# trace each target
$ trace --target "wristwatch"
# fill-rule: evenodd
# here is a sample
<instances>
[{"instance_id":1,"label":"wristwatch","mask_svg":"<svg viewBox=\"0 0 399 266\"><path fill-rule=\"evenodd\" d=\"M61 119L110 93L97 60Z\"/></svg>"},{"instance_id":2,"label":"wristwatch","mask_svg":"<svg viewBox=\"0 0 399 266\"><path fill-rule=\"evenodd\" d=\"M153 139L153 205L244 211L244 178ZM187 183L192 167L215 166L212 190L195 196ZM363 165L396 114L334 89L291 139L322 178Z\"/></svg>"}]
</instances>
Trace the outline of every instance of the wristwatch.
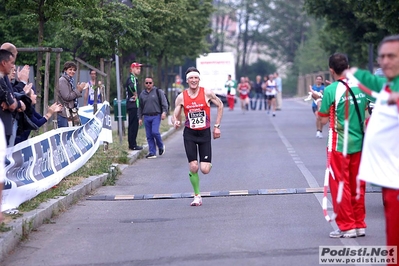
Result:
<instances>
[{"instance_id":1,"label":"wristwatch","mask_svg":"<svg viewBox=\"0 0 399 266\"><path fill-rule=\"evenodd\" d=\"M220 128L220 124L215 124L214 127L216 128Z\"/></svg>"}]
</instances>

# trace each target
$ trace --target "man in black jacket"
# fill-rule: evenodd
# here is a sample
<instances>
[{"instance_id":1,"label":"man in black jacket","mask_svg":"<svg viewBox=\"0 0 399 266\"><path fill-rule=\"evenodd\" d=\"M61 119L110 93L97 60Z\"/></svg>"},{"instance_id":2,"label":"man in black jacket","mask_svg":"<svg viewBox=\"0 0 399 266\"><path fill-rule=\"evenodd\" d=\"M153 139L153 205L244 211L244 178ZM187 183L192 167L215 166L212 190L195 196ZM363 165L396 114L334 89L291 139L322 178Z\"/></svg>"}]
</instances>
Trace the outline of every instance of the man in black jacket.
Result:
<instances>
[{"instance_id":1,"label":"man in black jacket","mask_svg":"<svg viewBox=\"0 0 399 266\"><path fill-rule=\"evenodd\" d=\"M10 52L4 49L0 49L0 100L1 104L0 117L4 124L6 139L8 146L14 146L14 140L10 140L13 135L15 138L14 124L16 112L23 112L25 109L25 104L15 98L14 93L12 86L9 81L7 75L10 74L15 65L15 59L14 55Z\"/></svg>"},{"instance_id":2,"label":"man in black jacket","mask_svg":"<svg viewBox=\"0 0 399 266\"><path fill-rule=\"evenodd\" d=\"M144 147L138 146L136 140L138 132L139 126L138 116L139 98L140 91L139 88L138 75L140 75L141 69L142 64L135 62L131 64L130 70L130 74L127 80L125 85L126 91L126 101L128 116L129 117L128 124L128 142L130 150L140 150Z\"/></svg>"}]
</instances>

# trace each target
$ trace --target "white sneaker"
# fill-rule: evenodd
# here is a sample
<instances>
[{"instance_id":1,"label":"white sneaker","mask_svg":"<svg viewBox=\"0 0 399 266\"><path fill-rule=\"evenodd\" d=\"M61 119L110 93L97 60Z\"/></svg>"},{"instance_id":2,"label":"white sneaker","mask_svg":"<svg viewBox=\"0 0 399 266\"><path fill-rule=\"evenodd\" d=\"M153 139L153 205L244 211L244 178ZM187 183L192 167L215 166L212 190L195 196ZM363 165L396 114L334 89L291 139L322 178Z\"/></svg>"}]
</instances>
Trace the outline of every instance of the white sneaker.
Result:
<instances>
[{"instance_id":1,"label":"white sneaker","mask_svg":"<svg viewBox=\"0 0 399 266\"><path fill-rule=\"evenodd\" d=\"M323 135L321 131L318 131L318 138L321 138L319 139L323 138Z\"/></svg>"},{"instance_id":2,"label":"white sneaker","mask_svg":"<svg viewBox=\"0 0 399 266\"><path fill-rule=\"evenodd\" d=\"M194 196L194 200L191 202L191 206L201 206L202 204L202 199L200 195L196 195L198 196Z\"/></svg>"},{"instance_id":3,"label":"white sneaker","mask_svg":"<svg viewBox=\"0 0 399 266\"><path fill-rule=\"evenodd\" d=\"M357 237L364 237L366 234L366 229L364 228L358 228L357 227L356 232Z\"/></svg>"},{"instance_id":4,"label":"white sneaker","mask_svg":"<svg viewBox=\"0 0 399 266\"><path fill-rule=\"evenodd\" d=\"M330 238L356 238L357 236L357 234L356 229L346 230L348 231L342 231L338 229L329 234Z\"/></svg>"}]
</instances>

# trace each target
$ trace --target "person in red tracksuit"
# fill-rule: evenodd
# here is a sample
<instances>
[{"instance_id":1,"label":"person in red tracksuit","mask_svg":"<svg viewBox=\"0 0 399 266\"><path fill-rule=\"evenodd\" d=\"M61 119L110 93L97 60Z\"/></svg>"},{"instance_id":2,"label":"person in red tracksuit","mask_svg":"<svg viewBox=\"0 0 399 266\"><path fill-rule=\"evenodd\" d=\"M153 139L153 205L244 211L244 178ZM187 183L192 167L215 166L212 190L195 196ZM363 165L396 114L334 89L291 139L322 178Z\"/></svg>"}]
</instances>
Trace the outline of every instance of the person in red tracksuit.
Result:
<instances>
[{"instance_id":1,"label":"person in red tracksuit","mask_svg":"<svg viewBox=\"0 0 399 266\"><path fill-rule=\"evenodd\" d=\"M230 111L232 111L234 110L235 96L235 83L232 79L232 76L230 75L228 75L228 79L225 84L225 88L227 89L227 94L226 94L228 106Z\"/></svg>"},{"instance_id":2,"label":"person in red tracksuit","mask_svg":"<svg viewBox=\"0 0 399 266\"><path fill-rule=\"evenodd\" d=\"M329 57L329 66L330 72L335 81L324 89L323 97L320 109L317 113L319 119L323 126L329 121L329 130L328 153L330 174L329 179L329 183L334 211L337 215L335 221L339 229L328 234L332 238L348 238L361 237L366 235L365 211L365 183L361 181L358 185L357 178L362 151L364 111L366 109L367 101L366 95L358 88L357 84L346 79L344 71L348 69L349 65L346 55L340 53L336 53ZM345 125L349 126L348 127L347 139L345 133ZM313 92L315 99L321 96ZM338 195L342 194L342 198L340 202L338 199ZM339 184L343 184L343 188L341 192Z\"/></svg>"}]
</instances>

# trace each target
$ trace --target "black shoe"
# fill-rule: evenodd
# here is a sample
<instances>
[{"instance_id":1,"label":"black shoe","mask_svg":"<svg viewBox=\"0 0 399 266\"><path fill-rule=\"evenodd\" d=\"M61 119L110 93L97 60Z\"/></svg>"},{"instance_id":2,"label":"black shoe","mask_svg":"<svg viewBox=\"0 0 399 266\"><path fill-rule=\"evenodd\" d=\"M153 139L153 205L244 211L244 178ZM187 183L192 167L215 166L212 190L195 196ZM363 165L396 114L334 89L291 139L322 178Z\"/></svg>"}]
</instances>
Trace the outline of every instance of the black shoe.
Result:
<instances>
[{"instance_id":1,"label":"black shoe","mask_svg":"<svg viewBox=\"0 0 399 266\"><path fill-rule=\"evenodd\" d=\"M163 149L159 149L159 154L160 156L164 154L166 149L165 145L164 144Z\"/></svg>"},{"instance_id":2,"label":"black shoe","mask_svg":"<svg viewBox=\"0 0 399 266\"><path fill-rule=\"evenodd\" d=\"M150 153L146 155L147 160L148 159L152 159L156 158L156 155Z\"/></svg>"},{"instance_id":3,"label":"black shoe","mask_svg":"<svg viewBox=\"0 0 399 266\"><path fill-rule=\"evenodd\" d=\"M132 150L141 150L144 148L141 146L136 146L132 148L130 149Z\"/></svg>"}]
</instances>

